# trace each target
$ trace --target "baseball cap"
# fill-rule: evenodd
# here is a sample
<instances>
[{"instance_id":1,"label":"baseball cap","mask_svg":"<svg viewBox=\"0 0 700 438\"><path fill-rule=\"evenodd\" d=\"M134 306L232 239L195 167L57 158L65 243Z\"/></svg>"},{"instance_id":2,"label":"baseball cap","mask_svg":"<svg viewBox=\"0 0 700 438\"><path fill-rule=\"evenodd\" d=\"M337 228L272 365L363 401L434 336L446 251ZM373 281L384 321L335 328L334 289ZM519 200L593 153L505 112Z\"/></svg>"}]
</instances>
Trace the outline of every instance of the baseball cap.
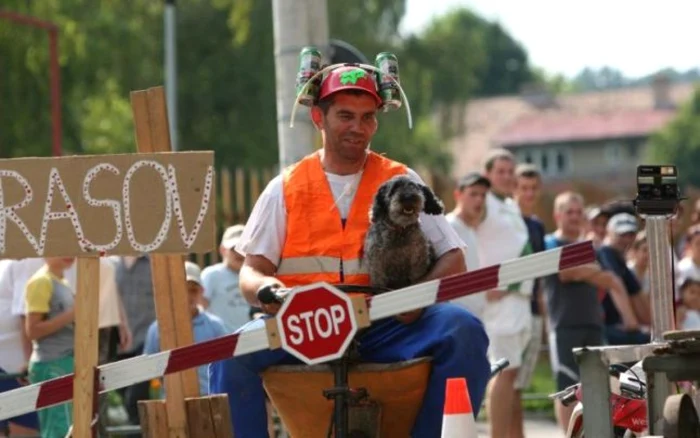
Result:
<instances>
[{"instance_id":1,"label":"baseball cap","mask_svg":"<svg viewBox=\"0 0 700 438\"><path fill-rule=\"evenodd\" d=\"M591 206L586 209L586 216L588 220L593 220L598 217L602 215L602 216L606 216L606 215L600 207L596 206Z\"/></svg>"},{"instance_id":2,"label":"baseball cap","mask_svg":"<svg viewBox=\"0 0 700 438\"><path fill-rule=\"evenodd\" d=\"M487 178L477 171L474 171L467 174L460 179L457 187L461 190L461 189L475 185L482 185L488 188L491 186L490 182Z\"/></svg>"},{"instance_id":3,"label":"baseball cap","mask_svg":"<svg viewBox=\"0 0 700 438\"><path fill-rule=\"evenodd\" d=\"M198 284L203 287L201 276L201 271L198 265L190 261L186 261L185 264L186 281L192 281Z\"/></svg>"},{"instance_id":4,"label":"baseball cap","mask_svg":"<svg viewBox=\"0 0 700 438\"><path fill-rule=\"evenodd\" d=\"M360 67L352 66L344 66L332 70L323 80L320 91L319 100L327 97L337 92L347 90L358 90L363 91L369 94L374 98L378 105L382 105L382 101L377 92L377 83L374 74Z\"/></svg>"},{"instance_id":5,"label":"baseball cap","mask_svg":"<svg viewBox=\"0 0 700 438\"><path fill-rule=\"evenodd\" d=\"M607 231L617 234L621 234L638 231L638 226L637 219L632 215L628 213L618 213L610 218L607 225Z\"/></svg>"},{"instance_id":6,"label":"baseball cap","mask_svg":"<svg viewBox=\"0 0 700 438\"><path fill-rule=\"evenodd\" d=\"M222 236L221 245L225 248L230 250L234 248L238 242L242 234L245 227L241 224L237 224L227 228Z\"/></svg>"}]
</instances>

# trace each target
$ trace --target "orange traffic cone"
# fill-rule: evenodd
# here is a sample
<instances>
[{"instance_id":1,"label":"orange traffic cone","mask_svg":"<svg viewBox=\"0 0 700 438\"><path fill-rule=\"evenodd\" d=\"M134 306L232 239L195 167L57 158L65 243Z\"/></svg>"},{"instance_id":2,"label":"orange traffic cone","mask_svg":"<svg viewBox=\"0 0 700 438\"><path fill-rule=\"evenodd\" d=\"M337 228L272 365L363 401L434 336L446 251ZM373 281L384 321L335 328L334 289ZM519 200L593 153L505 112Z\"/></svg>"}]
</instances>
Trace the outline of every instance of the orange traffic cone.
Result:
<instances>
[{"instance_id":1,"label":"orange traffic cone","mask_svg":"<svg viewBox=\"0 0 700 438\"><path fill-rule=\"evenodd\" d=\"M446 382L446 394L441 438L478 438L477 430L473 414L473 411L467 387L467 383L465 378L449 378Z\"/></svg>"}]
</instances>

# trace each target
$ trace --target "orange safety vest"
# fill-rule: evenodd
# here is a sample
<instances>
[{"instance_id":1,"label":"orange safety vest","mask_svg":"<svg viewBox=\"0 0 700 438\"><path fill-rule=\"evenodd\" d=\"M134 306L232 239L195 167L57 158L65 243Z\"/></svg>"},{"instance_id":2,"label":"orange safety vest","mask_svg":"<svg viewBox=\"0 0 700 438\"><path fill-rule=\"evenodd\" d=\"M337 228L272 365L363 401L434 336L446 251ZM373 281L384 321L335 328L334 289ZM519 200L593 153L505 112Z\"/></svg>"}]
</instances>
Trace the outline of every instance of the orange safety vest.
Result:
<instances>
[{"instance_id":1,"label":"orange safety vest","mask_svg":"<svg viewBox=\"0 0 700 438\"><path fill-rule=\"evenodd\" d=\"M319 152L312 153L283 172L283 193L287 217L286 236L276 277L288 287L304 285L322 281L332 284L369 285L368 269L360 264L365 235L369 227L369 213L376 193L381 184L393 176L406 173L406 166L369 151L363 174L343 227L342 221L321 163Z\"/></svg>"}]
</instances>

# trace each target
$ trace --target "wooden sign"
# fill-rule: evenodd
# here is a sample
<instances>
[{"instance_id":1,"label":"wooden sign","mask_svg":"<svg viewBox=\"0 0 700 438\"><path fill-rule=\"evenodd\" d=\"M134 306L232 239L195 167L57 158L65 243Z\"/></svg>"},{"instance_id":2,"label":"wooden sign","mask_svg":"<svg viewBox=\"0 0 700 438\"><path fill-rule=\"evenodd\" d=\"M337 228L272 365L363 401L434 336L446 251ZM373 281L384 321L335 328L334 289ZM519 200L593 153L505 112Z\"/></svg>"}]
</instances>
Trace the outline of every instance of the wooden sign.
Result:
<instances>
[{"instance_id":1,"label":"wooden sign","mask_svg":"<svg viewBox=\"0 0 700 438\"><path fill-rule=\"evenodd\" d=\"M189 253L206 252L216 246L215 213L214 153L208 152L179 152L14 159L0 160L0 257L7 258L70 256L136 255L144 253Z\"/></svg>"}]
</instances>

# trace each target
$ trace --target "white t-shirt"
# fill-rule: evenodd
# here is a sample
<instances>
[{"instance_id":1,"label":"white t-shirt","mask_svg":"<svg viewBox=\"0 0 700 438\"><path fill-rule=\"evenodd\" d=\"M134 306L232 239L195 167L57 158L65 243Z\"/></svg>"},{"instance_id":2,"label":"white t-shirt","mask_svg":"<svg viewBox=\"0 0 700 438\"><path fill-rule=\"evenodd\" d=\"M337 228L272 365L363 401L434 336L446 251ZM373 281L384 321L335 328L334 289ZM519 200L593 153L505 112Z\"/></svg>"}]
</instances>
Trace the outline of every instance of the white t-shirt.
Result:
<instances>
[{"instance_id":1,"label":"white t-shirt","mask_svg":"<svg viewBox=\"0 0 700 438\"><path fill-rule=\"evenodd\" d=\"M8 312L12 307L14 299L15 290L12 286L9 275L9 269L14 260L5 259L0 261L0 308L5 314L0 319L0 367L7 373L18 373L26 363L23 349L21 332L23 329L19 315L12 314Z\"/></svg>"},{"instance_id":2,"label":"white t-shirt","mask_svg":"<svg viewBox=\"0 0 700 438\"><path fill-rule=\"evenodd\" d=\"M243 255L250 254L262 255L275 265L279 265L282 249L285 241L286 223L286 213L284 200L282 175L279 175L272 179L258 199L235 250ZM421 227L434 246L438 257L455 248L463 248L465 245L447 221L444 215L428 215L421 212L420 219ZM352 175L338 175L326 173L336 205L342 218L346 218L361 178L362 172ZM409 169L407 175L423 185L422 179L413 170ZM329 209L335 207L331 205Z\"/></svg>"},{"instance_id":3,"label":"white t-shirt","mask_svg":"<svg viewBox=\"0 0 700 438\"><path fill-rule=\"evenodd\" d=\"M467 271L473 271L480 268L477 246L477 237L474 229L462 221L462 219L453 212L446 214L447 220L464 243L466 245L463 250ZM481 320L486 301L485 292L479 292L468 296L455 299L451 302L464 306L476 316Z\"/></svg>"},{"instance_id":4,"label":"white t-shirt","mask_svg":"<svg viewBox=\"0 0 700 438\"><path fill-rule=\"evenodd\" d=\"M477 243L481 267L493 266L507 261L519 258L529 239L528 231L517 203L509 197L503 201L488 191L486 198L486 215L483 221L476 229ZM520 293L514 292L508 294L500 300L486 303L483 315L484 325L489 335L512 335L529 328L531 324L531 312L530 295L532 291L534 280L525 280L520 285Z\"/></svg>"}]
</instances>

